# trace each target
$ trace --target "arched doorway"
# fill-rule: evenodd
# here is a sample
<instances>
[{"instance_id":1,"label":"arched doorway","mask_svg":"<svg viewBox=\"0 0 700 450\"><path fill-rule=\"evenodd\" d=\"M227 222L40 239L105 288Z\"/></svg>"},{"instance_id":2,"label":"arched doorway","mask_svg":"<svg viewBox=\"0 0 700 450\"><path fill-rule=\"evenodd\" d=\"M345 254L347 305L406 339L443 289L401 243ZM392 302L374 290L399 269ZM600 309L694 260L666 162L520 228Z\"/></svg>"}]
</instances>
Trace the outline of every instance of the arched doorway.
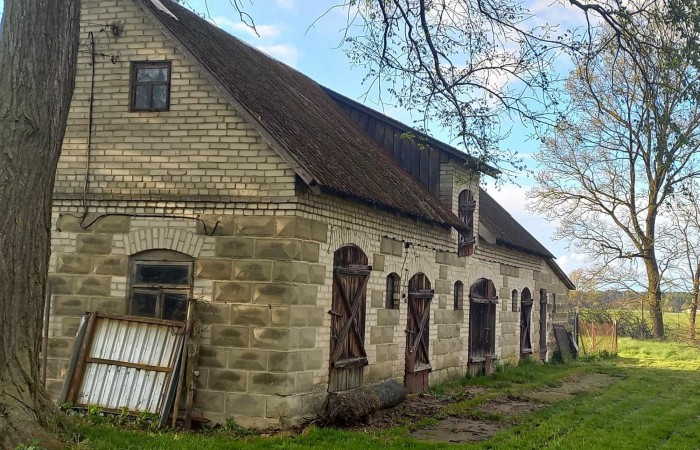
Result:
<instances>
[{"instance_id":1,"label":"arched doorway","mask_svg":"<svg viewBox=\"0 0 700 450\"><path fill-rule=\"evenodd\" d=\"M490 365L495 356L495 338L497 294L493 282L489 279L481 278L471 285L469 294L470 302L469 331L468 364L469 373L473 375L490 372Z\"/></svg>"},{"instance_id":2,"label":"arched doorway","mask_svg":"<svg viewBox=\"0 0 700 450\"><path fill-rule=\"evenodd\" d=\"M364 345L366 306L366 290L371 270L367 257L359 247L351 245L339 248L334 254L333 271L332 304L329 312L331 316L331 332L328 391L335 392L354 388L362 385L363 369L368 363Z\"/></svg>"},{"instance_id":3,"label":"arched doorway","mask_svg":"<svg viewBox=\"0 0 700 450\"><path fill-rule=\"evenodd\" d=\"M430 307L434 294L429 280L423 273L417 273L409 280L408 287L407 327L406 334L405 371L404 384L409 392L422 392L428 389L428 376L432 368L429 359L429 349Z\"/></svg>"},{"instance_id":4,"label":"arched doorway","mask_svg":"<svg viewBox=\"0 0 700 450\"><path fill-rule=\"evenodd\" d=\"M521 295L520 334L520 358L528 358L533 353L531 339L531 316L533 302L531 293L528 288L524 288Z\"/></svg>"}]
</instances>

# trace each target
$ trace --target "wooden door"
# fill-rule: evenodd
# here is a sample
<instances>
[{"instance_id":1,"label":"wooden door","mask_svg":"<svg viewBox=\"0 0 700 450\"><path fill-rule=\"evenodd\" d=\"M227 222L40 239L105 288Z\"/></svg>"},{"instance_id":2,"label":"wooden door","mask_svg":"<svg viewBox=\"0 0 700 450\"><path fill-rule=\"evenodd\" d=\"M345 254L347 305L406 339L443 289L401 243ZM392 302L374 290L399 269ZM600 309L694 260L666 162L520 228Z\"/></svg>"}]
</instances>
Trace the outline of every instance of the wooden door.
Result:
<instances>
[{"instance_id":1,"label":"wooden door","mask_svg":"<svg viewBox=\"0 0 700 450\"><path fill-rule=\"evenodd\" d=\"M333 278L331 316L331 335L328 391L335 392L355 388L362 384L364 366L368 364L364 345L366 306L366 290L371 270L366 256L361 249L355 246L345 246L335 251Z\"/></svg>"},{"instance_id":2,"label":"wooden door","mask_svg":"<svg viewBox=\"0 0 700 450\"><path fill-rule=\"evenodd\" d=\"M469 342L468 353L469 373L476 374L488 369L487 364L495 355L495 336L497 296L495 286L491 280L482 278L476 281L470 288Z\"/></svg>"},{"instance_id":3,"label":"wooden door","mask_svg":"<svg viewBox=\"0 0 700 450\"><path fill-rule=\"evenodd\" d=\"M547 293L546 289L540 289L540 316L539 323L540 327L539 334L540 358L542 361L546 361L547 349L546 345L547 343L546 335L547 331Z\"/></svg>"},{"instance_id":4,"label":"wooden door","mask_svg":"<svg viewBox=\"0 0 700 450\"><path fill-rule=\"evenodd\" d=\"M520 354L521 358L528 357L532 354L531 331L531 317L533 301L529 289L525 288L522 293L521 301L520 330Z\"/></svg>"},{"instance_id":5,"label":"wooden door","mask_svg":"<svg viewBox=\"0 0 700 450\"><path fill-rule=\"evenodd\" d=\"M430 307L434 294L429 280L424 274L420 273L413 276L408 282L408 296L406 342L404 384L409 392L422 392L428 389L428 376L432 368L430 363L429 354Z\"/></svg>"}]
</instances>

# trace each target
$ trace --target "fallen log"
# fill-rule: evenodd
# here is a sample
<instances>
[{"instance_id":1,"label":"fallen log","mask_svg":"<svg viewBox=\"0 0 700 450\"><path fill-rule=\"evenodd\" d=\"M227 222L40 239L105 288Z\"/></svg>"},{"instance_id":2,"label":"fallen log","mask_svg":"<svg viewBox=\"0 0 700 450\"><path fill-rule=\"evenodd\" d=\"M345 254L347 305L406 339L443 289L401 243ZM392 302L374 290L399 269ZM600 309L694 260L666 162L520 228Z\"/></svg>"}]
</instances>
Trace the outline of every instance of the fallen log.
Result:
<instances>
[{"instance_id":1,"label":"fallen log","mask_svg":"<svg viewBox=\"0 0 700 450\"><path fill-rule=\"evenodd\" d=\"M325 416L326 422L333 425L340 425L345 426L355 424L362 421L366 417L382 409L393 407L398 405L404 401L407 393L406 388L395 380L389 380L373 385L360 387L345 391L330 393Z\"/></svg>"}]
</instances>

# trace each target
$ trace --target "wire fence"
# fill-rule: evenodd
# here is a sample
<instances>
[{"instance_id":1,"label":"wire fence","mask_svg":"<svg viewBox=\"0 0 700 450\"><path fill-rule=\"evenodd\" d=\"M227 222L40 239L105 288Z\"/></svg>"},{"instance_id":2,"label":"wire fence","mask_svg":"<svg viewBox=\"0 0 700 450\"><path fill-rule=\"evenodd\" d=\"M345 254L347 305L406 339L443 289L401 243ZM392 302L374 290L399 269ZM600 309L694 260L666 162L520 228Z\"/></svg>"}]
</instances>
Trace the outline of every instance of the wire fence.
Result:
<instances>
[{"instance_id":1,"label":"wire fence","mask_svg":"<svg viewBox=\"0 0 700 450\"><path fill-rule=\"evenodd\" d=\"M610 354L616 354L618 350L618 338L617 321L610 323L592 323L580 322L578 326L578 339L580 351L586 355L598 354L606 352Z\"/></svg>"}]
</instances>

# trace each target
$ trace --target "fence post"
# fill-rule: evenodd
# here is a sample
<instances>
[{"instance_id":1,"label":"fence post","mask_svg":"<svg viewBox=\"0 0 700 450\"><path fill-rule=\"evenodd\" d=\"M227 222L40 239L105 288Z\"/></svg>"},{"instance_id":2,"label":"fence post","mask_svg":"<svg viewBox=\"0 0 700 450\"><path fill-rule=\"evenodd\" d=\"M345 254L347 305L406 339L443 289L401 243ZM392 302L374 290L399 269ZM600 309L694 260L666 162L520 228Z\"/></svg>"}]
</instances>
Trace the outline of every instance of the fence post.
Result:
<instances>
[{"instance_id":1,"label":"fence post","mask_svg":"<svg viewBox=\"0 0 700 450\"><path fill-rule=\"evenodd\" d=\"M595 353L596 349L596 324L591 324L590 330L591 338L591 353Z\"/></svg>"},{"instance_id":2,"label":"fence post","mask_svg":"<svg viewBox=\"0 0 700 450\"><path fill-rule=\"evenodd\" d=\"M617 321L613 319L613 334L612 338L613 342L612 341L613 349L613 354L617 354L618 347L617 336Z\"/></svg>"}]
</instances>

